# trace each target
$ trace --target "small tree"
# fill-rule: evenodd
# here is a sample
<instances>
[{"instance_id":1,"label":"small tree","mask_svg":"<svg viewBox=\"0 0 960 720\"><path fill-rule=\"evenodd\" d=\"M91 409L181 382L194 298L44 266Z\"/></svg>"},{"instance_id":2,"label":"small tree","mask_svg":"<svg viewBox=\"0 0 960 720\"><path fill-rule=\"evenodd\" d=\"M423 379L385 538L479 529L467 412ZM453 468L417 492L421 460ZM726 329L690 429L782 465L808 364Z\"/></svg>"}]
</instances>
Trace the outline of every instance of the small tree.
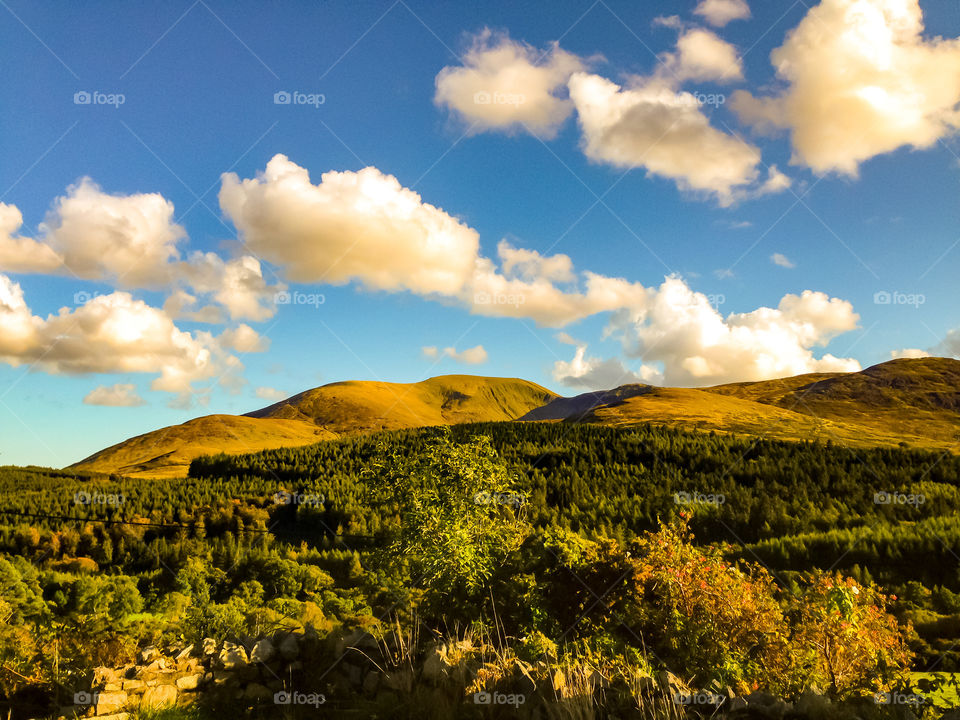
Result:
<instances>
[{"instance_id":1,"label":"small tree","mask_svg":"<svg viewBox=\"0 0 960 720\"><path fill-rule=\"evenodd\" d=\"M446 594L461 592L473 594L484 586L505 556L520 546L530 528L521 518L525 497L513 488L510 475L485 435L462 444L453 443L448 429L444 429L421 450L407 456L380 446L382 455L372 462L366 479L376 494L400 507L401 521L390 546L393 557L408 559L414 582L418 580L435 593Z\"/></svg>"}]
</instances>

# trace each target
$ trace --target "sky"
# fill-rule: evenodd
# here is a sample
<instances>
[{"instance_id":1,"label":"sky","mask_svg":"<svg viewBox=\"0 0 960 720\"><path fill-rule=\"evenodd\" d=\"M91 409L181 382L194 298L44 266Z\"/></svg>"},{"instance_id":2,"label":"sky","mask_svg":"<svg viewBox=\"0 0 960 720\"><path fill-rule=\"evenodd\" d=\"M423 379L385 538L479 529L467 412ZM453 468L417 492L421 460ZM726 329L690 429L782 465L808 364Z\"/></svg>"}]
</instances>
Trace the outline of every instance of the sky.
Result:
<instances>
[{"instance_id":1,"label":"sky","mask_svg":"<svg viewBox=\"0 0 960 720\"><path fill-rule=\"evenodd\" d=\"M0 463L64 466L125 438L208 413L245 413L311 387L342 380L416 381L452 372L526 378L566 395L630 383L700 386L819 372L852 371L897 357L960 355L958 192L960 181L960 5L912 0L824 0L818 4L740 0L491 2L298 2L42 3L3 0L0 16Z\"/></svg>"}]
</instances>

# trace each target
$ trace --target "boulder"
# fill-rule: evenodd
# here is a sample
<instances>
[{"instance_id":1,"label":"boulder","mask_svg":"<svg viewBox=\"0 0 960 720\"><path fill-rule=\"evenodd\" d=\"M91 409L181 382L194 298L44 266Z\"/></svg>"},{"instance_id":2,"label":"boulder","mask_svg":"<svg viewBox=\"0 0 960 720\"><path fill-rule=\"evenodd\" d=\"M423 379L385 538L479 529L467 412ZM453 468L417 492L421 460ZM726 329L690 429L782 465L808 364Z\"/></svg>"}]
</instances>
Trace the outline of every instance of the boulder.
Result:
<instances>
[{"instance_id":1,"label":"boulder","mask_svg":"<svg viewBox=\"0 0 960 720\"><path fill-rule=\"evenodd\" d=\"M160 657L160 651L154 646L146 646L139 654L140 663L146 664Z\"/></svg>"},{"instance_id":2,"label":"boulder","mask_svg":"<svg viewBox=\"0 0 960 720\"><path fill-rule=\"evenodd\" d=\"M153 709L171 706L176 704L178 693L177 688L173 685L156 685L156 686L148 688L142 697L140 707L143 709Z\"/></svg>"},{"instance_id":3,"label":"boulder","mask_svg":"<svg viewBox=\"0 0 960 720\"><path fill-rule=\"evenodd\" d=\"M212 638L205 638L202 642L202 648L203 654L207 656L216 654L219 647L219 643Z\"/></svg>"},{"instance_id":4,"label":"boulder","mask_svg":"<svg viewBox=\"0 0 960 720\"><path fill-rule=\"evenodd\" d=\"M258 683L252 683L245 688L244 697L249 700L261 701L272 698L274 694L270 689L263 685Z\"/></svg>"},{"instance_id":5,"label":"boulder","mask_svg":"<svg viewBox=\"0 0 960 720\"><path fill-rule=\"evenodd\" d=\"M294 660L298 657L300 652L299 643L296 636L292 634L287 634L279 644L279 653L285 660L290 661Z\"/></svg>"},{"instance_id":6,"label":"boulder","mask_svg":"<svg viewBox=\"0 0 960 720\"><path fill-rule=\"evenodd\" d=\"M96 694L95 699L95 715L107 715L124 709L129 701L127 693L121 691L119 692L101 692Z\"/></svg>"},{"instance_id":7,"label":"boulder","mask_svg":"<svg viewBox=\"0 0 960 720\"><path fill-rule=\"evenodd\" d=\"M194 644L190 644L182 650L176 654L175 659L178 661L184 660L190 657L194 649Z\"/></svg>"},{"instance_id":8,"label":"boulder","mask_svg":"<svg viewBox=\"0 0 960 720\"><path fill-rule=\"evenodd\" d=\"M200 684L201 676L200 674L195 674L193 675L188 675L181 677L176 680L176 686L179 690L183 691L196 690Z\"/></svg>"},{"instance_id":9,"label":"boulder","mask_svg":"<svg viewBox=\"0 0 960 720\"><path fill-rule=\"evenodd\" d=\"M104 686L107 684L116 683L120 678L118 672L112 668L106 667L98 667L94 669L93 684L93 688L99 688Z\"/></svg>"},{"instance_id":10,"label":"boulder","mask_svg":"<svg viewBox=\"0 0 960 720\"><path fill-rule=\"evenodd\" d=\"M144 681L137 679L128 679L123 681L122 685L122 689L127 692L141 690L146 687Z\"/></svg>"},{"instance_id":11,"label":"boulder","mask_svg":"<svg viewBox=\"0 0 960 720\"><path fill-rule=\"evenodd\" d=\"M265 638L255 644L251 653L250 658L252 662L269 663L275 656L277 651L272 641Z\"/></svg>"},{"instance_id":12,"label":"boulder","mask_svg":"<svg viewBox=\"0 0 960 720\"><path fill-rule=\"evenodd\" d=\"M245 666L248 661L247 654L243 647L229 642L225 642L222 649L219 654L219 661L223 668L230 670Z\"/></svg>"}]
</instances>

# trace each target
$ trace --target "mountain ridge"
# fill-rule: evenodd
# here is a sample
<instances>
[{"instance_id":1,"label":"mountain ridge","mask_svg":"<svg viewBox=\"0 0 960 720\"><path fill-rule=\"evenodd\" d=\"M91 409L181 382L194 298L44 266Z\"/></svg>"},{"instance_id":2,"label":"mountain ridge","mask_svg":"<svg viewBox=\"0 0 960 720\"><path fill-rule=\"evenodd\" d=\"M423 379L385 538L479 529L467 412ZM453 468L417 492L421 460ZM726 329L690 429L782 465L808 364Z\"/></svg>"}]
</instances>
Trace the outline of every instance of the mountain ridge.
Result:
<instances>
[{"instance_id":1,"label":"mountain ridge","mask_svg":"<svg viewBox=\"0 0 960 720\"><path fill-rule=\"evenodd\" d=\"M298 393L290 398L243 415L210 415L125 440L71 465L70 469L116 473L145 478L182 477L194 457L218 452L237 453L308 444L354 434L417 427L487 421L586 422L617 426L651 422L699 430L762 436L776 439L828 441L862 447L907 445L960 452L960 361L947 358L896 359L852 373L814 373L770 380L734 383L701 388L674 388L635 384L563 397L535 383L518 378L499 378L468 375L444 375L413 383L388 383L380 381L339 381Z\"/></svg>"}]
</instances>

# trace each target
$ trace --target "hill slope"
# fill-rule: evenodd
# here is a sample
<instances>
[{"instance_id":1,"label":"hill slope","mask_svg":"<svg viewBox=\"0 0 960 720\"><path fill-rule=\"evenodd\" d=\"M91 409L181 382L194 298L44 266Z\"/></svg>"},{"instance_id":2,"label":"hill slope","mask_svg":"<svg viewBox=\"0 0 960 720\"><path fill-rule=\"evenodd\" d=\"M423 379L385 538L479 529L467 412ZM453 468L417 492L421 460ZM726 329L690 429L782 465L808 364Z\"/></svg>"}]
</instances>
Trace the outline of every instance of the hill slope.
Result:
<instances>
[{"instance_id":1,"label":"hill slope","mask_svg":"<svg viewBox=\"0 0 960 720\"><path fill-rule=\"evenodd\" d=\"M458 375L449 375L410 384L354 381L334 383L306 391L279 403L243 416L211 415L135 437L107 448L73 465L71 469L122 474L133 477L156 478L185 476L191 459L206 454L252 452L280 447L305 445L351 433L472 422L512 420L556 398L555 393L526 380Z\"/></svg>"}]
</instances>

